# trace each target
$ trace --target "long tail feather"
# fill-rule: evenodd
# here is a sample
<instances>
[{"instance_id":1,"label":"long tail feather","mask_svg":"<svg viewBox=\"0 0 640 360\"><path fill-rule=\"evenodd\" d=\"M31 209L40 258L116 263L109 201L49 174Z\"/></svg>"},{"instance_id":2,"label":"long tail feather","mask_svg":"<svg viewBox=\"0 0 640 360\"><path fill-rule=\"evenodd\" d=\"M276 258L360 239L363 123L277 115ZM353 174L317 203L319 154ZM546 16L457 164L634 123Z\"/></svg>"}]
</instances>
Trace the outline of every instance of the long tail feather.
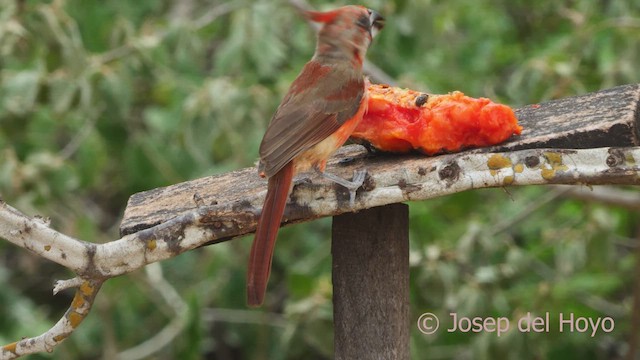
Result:
<instances>
[{"instance_id":1,"label":"long tail feather","mask_svg":"<svg viewBox=\"0 0 640 360\"><path fill-rule=\"evenodd\" d=\"M268 190L257 227L254 241L251 249L247 277L247 301L249 306L260 306L263 302L270 273L272 258L276 239L292 183L293 173L293 164L290 162L276 174L269 178L268 185Z\"/></svg>"}]
</instances>

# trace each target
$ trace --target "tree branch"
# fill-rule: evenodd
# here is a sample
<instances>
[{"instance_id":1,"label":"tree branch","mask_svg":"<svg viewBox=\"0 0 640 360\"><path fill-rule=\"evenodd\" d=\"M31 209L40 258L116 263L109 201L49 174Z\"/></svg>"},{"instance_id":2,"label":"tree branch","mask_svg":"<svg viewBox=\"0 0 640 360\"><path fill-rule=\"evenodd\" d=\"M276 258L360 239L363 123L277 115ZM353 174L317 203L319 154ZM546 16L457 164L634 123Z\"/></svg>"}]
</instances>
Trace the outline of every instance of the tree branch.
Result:
<instances>
[{"instance_id":1,"label":"tree branch","mask_svg":"<svg viewBox=\"0 0 640 360\"><path fill-rule=\"evenodd\" d=\"M3 346L0 350L0 359L14 359L22 356L39 352L52 352L54 348L69 337L86 317L91 309L96 296L104 280L86 280L78 288L70 306L63 316L51 329L39 336L31 338L25 338L19 341Z\"/></svg>"},{"instance_id":2,"label":"tree branch","mask_svg":"<svg viewBox=\"0 0 640 360\"><path fill-rule=\"evenodd\" d=\"M423 200L471 189L517 185L563 184L582 184L586 185L617 184L640 185L640 169L635 160L640 158L640 147L587 149L581 150L533 149L502 153L455 154L436 157L404 156L401 167L389 169L383 165L389 159L383 156L372 157L360 146L354 145L342 148L332 162L329 170L347 177L355 167L367 167L368 173L363 189L358 191L355 207L349 207L349 195L345 190L324 179L313 178L311 183L303 181L294 187L284 218L287 225L383 205L412 200ZM264 185L238 192L241 200L202 206L191 200L192 209L170 219L163 219L175 215L163 208L161 203L175 204L179 197L189 194L198 194L205 199L210 197L210 182L220 180L208 177L162 189L163 197L149 197L139 200L135 211L154 210L145 217L160 223L113 241L102 244L91 244L74 239L50 229L38 220L30 218L4 203L0 208L0 235L15 244L71 269L83 278L102 279L129 273L151 263L171 258L181 253L207 244L225 241L254 232L265 192ZM235 182L253 184L258 180L246 180L256 176L252 168L230 173ZM136 218L138 226L144 226L143 218ZM347 165L341 158L350 159Z\"/></svg>"},{"instance_id":3,"label":"tree branch","mask_svg":"<svg viewBox=\"0 0 640 360\"><path fill-rule=\"evenodd\" d=\"M86 268L86 255L95 252L95 245L78 240L58 232L50 228L48 222L39 217L28 217L4 202L0 199L0 237L1 237L44 258L57 263L78 273L84 273Z\"/></svg>"}]
</instances>

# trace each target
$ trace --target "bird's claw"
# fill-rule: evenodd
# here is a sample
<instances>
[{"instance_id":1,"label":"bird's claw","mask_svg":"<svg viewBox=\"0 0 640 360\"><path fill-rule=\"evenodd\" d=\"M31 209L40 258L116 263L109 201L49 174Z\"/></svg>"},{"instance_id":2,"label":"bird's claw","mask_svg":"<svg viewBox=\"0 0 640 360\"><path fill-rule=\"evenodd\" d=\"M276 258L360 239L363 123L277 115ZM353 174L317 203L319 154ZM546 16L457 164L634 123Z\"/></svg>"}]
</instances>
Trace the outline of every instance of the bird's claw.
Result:
<instances>
[{"instance_id":1,"label":"bird's claw","mask_svg":"<svg viewBox=\"0 0 640 360\"><path fill-rule=\"evenodd\" d=\"M366 178L367 170L365 169L361 169L359 170L354 170L353 177L351 182L351 186L346 188L349 190L350 200L350 207L354 208L355 204L355 199L357 190L363 185Z\"/></svg>"},{"instance_id":2,"label":"bird's claw","mask_svg":"<svg viewBox=\"0 0 640 360\"><path fill-rule=\"evenodd\" d=\"M323 176L328 179L333 181L338 184L344 187L349 191L350 202L350 207L355 207L355 199L357 190L363 185L366 178L367 171L366 169L354 170L352 181L350 181L329 173L322 173Z\"/></svg>"}]
</instances>

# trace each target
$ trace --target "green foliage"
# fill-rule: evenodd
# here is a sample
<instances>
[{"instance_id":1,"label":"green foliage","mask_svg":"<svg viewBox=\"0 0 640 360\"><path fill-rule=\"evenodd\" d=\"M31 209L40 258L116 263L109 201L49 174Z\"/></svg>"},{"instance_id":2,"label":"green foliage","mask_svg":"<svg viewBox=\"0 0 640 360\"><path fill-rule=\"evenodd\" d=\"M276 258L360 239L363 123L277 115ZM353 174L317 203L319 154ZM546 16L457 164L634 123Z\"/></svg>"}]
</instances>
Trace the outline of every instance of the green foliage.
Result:
<instances>
[{"instance_id":1,"label":"green foliage","mask_svg":"<svg viewBox=\"0 0 640 360\"><path fill-rule=\"evenodd\" d=\"M286 89L314 50L313 33L285 1L190 1L0 0L0 194L5 201L28 213L50 216L56 229L88 241L104 242L118 238L117 225L127 199L134 192L252 165L266 124ZM612 334L523 333L512 331L499 338L493 334L438 333L427 337L411 326L413 358L606 358L623 352L631 330L630 310L637 258L632 254L638 214L549 195L548 188L532 188L472 191L411 205L411 308L413 320L428 310L445 319L450 312L472 316L506 316L514 319L528 312L614 318L616 327ZM486 96L516 106L608 88L620 84L640 82L636 61L640 56L640 4L636 1L559 1L371 0L364 4L383 12L388 22L370 50L369 59L405 86L437 93L460 90L474 97ZM259 310L246 310L244 296L245 267L250 238L186 253L162 264L166 279L187 303L188 313L182 333L154 357L159 358L229 358L323 359L332 357L331 286L328 219L284 229L278 243L266 306ZM176 316L151 287L144 273L109 280L102 291L91 315L68 341L50 355L38 355L34 358L109 358L154 336ZM69 304L71 294L49 295L52 280L69 277L67 272L0 241L0 343L40 334L57 320ZM313 5L324 10L338 5L316 0Z\"/></svg>"}]
</instances>

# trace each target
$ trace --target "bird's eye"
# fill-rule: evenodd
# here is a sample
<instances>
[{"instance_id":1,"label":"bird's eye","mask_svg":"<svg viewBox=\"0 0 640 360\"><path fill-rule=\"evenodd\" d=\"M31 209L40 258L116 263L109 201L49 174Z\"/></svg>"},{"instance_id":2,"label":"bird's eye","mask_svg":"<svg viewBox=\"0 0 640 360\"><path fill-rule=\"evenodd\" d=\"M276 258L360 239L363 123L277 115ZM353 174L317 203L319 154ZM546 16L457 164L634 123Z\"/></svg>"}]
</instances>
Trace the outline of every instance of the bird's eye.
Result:
<instances>
[{"instance_id":1,"label":"bird's eye","mask_svg":"<svg viewBox=\"0 0 640 360\"><path fill-rule=\"evenodd\" d=\"M361 27L366 30L369 30L371 25L370 24L369 16L363 15L357 19L356 24L357 26Z\"/></svg>"}]
</instances>

